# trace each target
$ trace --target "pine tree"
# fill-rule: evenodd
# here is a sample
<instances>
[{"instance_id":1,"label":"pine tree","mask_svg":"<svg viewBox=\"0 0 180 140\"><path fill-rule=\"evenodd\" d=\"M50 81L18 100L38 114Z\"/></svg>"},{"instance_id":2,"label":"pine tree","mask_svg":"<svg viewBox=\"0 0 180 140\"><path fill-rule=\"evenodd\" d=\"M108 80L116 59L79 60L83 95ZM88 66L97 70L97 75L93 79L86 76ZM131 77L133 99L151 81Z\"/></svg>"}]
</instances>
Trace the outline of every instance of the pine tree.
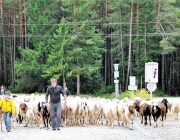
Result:
<instances>
[{"instance_id":1,"label":"pine tree","mask_svg":"<svg viewBox=\"0 0 180 140\"><path fill-rule=\"evenodd\" d=\"M59 27L56 31L56 33L54 33L54 37L52 47L48 56L47 62L44 71L45 75L44 73L43 77L53 77L59 80L60 76L63 76L63 84L65 88L65 79L66 75L69 65L69 60L74 59L69 55L68 54L69 49L70 51L69 44L70 39L68 36L69 31L69 27L66 20L63 17L60 24L59 23Z\"/></svg>"},{"instance_id":2,"label":"pine tree","mask_svg":"<svg viewBox=\"0 0 180 140\"><path fill-rule=\"evenodd\" d=\"M71 22L74 24L69 28L71 29L70 34L71 34L70 39L70 43L71 51L67 54L73 58L69 64L69 72L67 73L68 77L73 77L74 75L77 79L77 94L81 93L80 92L80 77L83 76L87 78L91 79L92 74L99 73L99 71L102 65L102 53L104 52L103 45L104 41L100 34L100 31L96 29L95 23L96 25L99 21L95 19L96 14L92 9L95 4L96 0L68 0L63 2L70 6L72 2L74 4L73 5L70 9L70 13L72 13L72 15L68 18L70 26Z\"/></svg>"}]
</instances>

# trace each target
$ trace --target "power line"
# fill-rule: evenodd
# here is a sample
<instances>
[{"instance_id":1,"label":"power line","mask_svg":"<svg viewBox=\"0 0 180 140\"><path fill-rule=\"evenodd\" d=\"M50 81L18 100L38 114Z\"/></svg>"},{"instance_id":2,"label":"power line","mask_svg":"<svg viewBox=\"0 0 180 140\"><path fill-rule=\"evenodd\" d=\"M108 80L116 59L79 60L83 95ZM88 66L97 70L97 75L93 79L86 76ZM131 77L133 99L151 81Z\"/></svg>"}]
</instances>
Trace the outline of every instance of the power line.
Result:
<instances>
[{"instance_id":1,"label":"power line","mask_svg":"<svg viewBox=\"0 0 180 140\"><path fill-rule=\"evenodd\" d=\"M122 36L120 35L125 36L131 36L128 34L99 34L85 35L81 34L83 35L79 35L73 34L75 35L65 35L67 36L61 35L56 35L56 37L64 38L65 37L71 37L75 36L80 37L89 37L100 36L104 37L102 36L109 37ZM29 38L45 37L46 38L54 38L54 35L28 35L24 36L23 34L23 37ZM158 33L160 34L154 33L147 33L146 35L142 34L137 34L139 35L135 34L130 35L133 36L137 36L135 37L139 36L141 37L148 36L161 36L165 34L161 33ZM22 37L21 35L15 35L17 36L11 35L4 35L6 36L0 35L0 37L8 37L6 38L15 37ZM166 33L167 36L179 36L180 34L180 33Z\"/></svg>"},{"instance_id":2,"label":"power line","mask_svg":"<svg viewBox=\"0 0 180 140\"><path fill-rule=\"evenodd\" d=\"M117 22L113 23L106 23L92 24L87 24L86 22L85 25L92 25L90 26L99 25L111 25L118 24L116 25L125 24L136 24L134 25L139 24L137 25L142 24L146 25L149 24L154 24L158 23L159 25L159 23L164 24L174 24L172 23L177 24L177 22L140 22L142 23L136 22L131 23L127 22L124 22L120 23ZM26 25L26 26L29 25L61 25L56 23L52 24L48 24L50 23L46 24L35 24L37 23L31 24L23 24L17 23L19 24L3 24L6 25L14 25L12 26ZM83 25L84 23L71 23L69 24L64 24L67 25ZM1 23L0 25L2 25Z\"/></svg>"}]
</instances>

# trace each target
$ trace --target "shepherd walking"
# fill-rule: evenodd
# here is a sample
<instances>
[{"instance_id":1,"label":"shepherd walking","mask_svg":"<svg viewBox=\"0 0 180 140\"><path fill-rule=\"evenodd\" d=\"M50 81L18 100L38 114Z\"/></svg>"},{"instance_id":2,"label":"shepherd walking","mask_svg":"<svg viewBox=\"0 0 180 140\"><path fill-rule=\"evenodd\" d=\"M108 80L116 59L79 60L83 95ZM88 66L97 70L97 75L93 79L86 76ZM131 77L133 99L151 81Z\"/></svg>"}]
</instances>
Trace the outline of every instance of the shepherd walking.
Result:
<instances>
[{"instance_id":1,"label":"shepherd walking","mask_svg":"<svg viewBox=\"0 0 180 140\"><path fill-rule=\"evenodd\" d=\"M60 95L61 93L64 97L64 92L61 86L57 85L57 80L55 79L51 79L51 86L48 87L46 92L45 99L47 105L48 103L48 97L50 94L50 117L52 124L52 130L60 130L61 116L61 95Z\"/></svg>"}]
</instances>

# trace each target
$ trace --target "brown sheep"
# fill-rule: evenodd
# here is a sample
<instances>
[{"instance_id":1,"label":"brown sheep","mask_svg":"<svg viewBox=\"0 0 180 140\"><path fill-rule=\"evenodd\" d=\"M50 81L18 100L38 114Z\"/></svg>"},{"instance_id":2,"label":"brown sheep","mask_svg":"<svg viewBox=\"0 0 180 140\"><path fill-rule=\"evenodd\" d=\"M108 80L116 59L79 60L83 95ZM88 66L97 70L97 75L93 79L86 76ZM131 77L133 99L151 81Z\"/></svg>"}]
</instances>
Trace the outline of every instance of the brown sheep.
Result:
<instances>
[{"instance_id":1,"label":"brown sheep","mask_svg":"<svg viewBox=\"0 0 180 140\"><path fill-rule=\"evenodd\" d=\"M149 123L151 126L151 105L150 105L146 103L145 103L141 105L140 108L140 112L141 124L143 124L143 115L144 117L144 121L145 119L144 125L147 125L147 116L149 116Z\"/></svg>"},{"instance_id":2,"label":"brown sheep","mask_svg":"<svg viewBox=\"0 0 180 140\"><path fill-rule=\"evenodd\" d=\"M26 113L28 109L28 107L26 103L21 103L19 108L20 108L19 120L21 124L22 122L22 117L25 118L26 118Z\"/></svg>"}]
</instances>

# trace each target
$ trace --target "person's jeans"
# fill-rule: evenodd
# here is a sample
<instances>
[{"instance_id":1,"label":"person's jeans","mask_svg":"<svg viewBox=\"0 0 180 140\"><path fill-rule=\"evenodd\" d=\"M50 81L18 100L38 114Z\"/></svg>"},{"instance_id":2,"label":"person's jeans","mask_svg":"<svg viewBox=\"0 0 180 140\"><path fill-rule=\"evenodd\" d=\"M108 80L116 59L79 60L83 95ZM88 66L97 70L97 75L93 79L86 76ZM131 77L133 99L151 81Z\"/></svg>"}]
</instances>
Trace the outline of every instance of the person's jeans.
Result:
<instances>
[{"instance_id":1,"label":"person's jeans","mask_svg":"<svg viewBox=\"0 0 180 140\"><path fill-rule=\"evenodd\" d=\"M3 112L3 116L4 122L6 126L6 130L9 131L11 131L11 112Z\"/></svg>"},{"instance_id":2,"label":"person's jeans","mask_svg":"<svg viewBox=\"0 0 180 140\"><path fill-rule=\"evenodd\" d=\"M60 128L61 118L61 103L50 103L50 114L52 126L52 129Z\"/></svg>"}]
</instances>

